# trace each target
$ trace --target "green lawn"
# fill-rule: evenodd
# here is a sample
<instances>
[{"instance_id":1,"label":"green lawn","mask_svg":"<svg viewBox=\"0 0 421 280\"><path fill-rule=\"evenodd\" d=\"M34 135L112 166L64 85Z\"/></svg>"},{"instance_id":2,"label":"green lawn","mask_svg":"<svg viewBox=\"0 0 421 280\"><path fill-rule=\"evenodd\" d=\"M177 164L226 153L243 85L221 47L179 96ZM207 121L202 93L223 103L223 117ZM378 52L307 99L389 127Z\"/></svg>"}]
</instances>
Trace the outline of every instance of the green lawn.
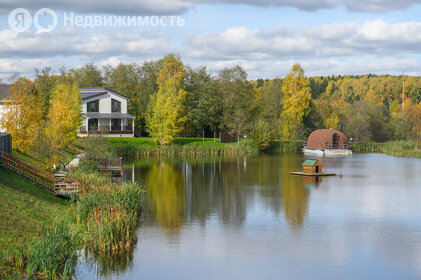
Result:
<instances>
[{"instance_id":1,"label":"green lawn","mask_svg":"<svg viewBox=\"0 0 421 280\"><path fill-rule=\"evenodd\" d=\"M56 197L52 195L38 186L27 181L12 173L0 168L0 252L14 246L17 243L30 239L38 234L43 224L48 226L52 224L56 216L66 214L69 210L69 202L65 200ZM0 259L0 265L4 260Z\"/></svg>"}]
</instances>

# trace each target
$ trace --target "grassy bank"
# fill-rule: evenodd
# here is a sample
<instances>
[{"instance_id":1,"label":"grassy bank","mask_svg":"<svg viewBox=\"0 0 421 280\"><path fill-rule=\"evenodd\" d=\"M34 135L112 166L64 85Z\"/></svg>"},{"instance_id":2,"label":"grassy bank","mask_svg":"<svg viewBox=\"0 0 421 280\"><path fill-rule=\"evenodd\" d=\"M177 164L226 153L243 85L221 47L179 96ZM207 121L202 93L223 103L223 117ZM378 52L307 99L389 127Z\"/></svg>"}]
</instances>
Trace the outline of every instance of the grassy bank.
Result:
<instances>
[{"instance_id":1,"label":"grassy bank","mask_svg":"<svg viewBox=\"0 0 421 280\"><path fill-rule=\"evenodd\" d=\"M242 139L239 143L235 142L227 143L220 143L219 139L207 138L177 138L173 144L162 146L155 144L150 137L143 137L139 138L107 138L106 140L117 154L118 155L127 158L158 156L180 156L187 155L192 156L215 155L249 154L258 152L258 148L254 145L250 139Z\"/></svg>"},{"instance_id":2,"label":"grassy bank","mask_svg":"<svg viewBox=\"0 0 421 280\"><path fill-rule=\"evenodd\" d=\"M373 142L365 143L351 143L352 149L353 147L353 152L360 153L382 153L395 156L408 157L412 157L421 158L421 149L417 148L417 144L416 141L406 140L408 141L394 141L383 143L377 143Z\"/></svg>"},{"instance_id":3,"label":"grassy bank","mask_svg":"<svg viewBox=\"0 0 421 280\"><path fill-rule=\"evenodd\" d=\"M31 253L37 251L33 247L41 238L45 229L54 227L55 221L58 219L69 216L71 211L71 202L52 196L50 193L12 173L0 169L0 205L0 279L14 278L25 266Z\"/></svg>"},{"instance_id":4,"label":"grassy bank","mask_svg":"<svg viewBox=\"0 0 421 280\"><path fill-rule=\"evenodd\" d=\"M103 255L110 256L117 254L124 254L133 249L136 242L135 230L139 221L142 207L143 188L136 184L129 184L113 183L108 175L97 171L95 163L86 161L78 168L71 171L69 177L78 177L80 192L77 200L57 198L39 187L7 171L0 169L0 190L2 194L0 201L0 279L30 278L53 279L69 279L74 274L77 260L76 250L82 248L99 256ZM82 148L66 153L73 154L81 152L92 155L102 155L110 147L100 139L77 139L77 145ZM39 167L43 165L44 158L37 158L34 152L30 154L15 154Z\"/></svg>"}]
</instances>

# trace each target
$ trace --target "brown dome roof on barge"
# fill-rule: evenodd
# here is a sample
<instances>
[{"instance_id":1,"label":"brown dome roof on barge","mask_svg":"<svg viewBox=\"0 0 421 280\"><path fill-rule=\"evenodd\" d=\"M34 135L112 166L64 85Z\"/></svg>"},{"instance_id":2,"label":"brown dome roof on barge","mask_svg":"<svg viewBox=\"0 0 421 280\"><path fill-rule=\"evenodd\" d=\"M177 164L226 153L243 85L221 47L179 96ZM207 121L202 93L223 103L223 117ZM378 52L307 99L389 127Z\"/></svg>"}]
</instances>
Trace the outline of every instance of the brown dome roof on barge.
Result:
<instances>
[{"instance_id":1,"label":"brown dome roof on barge","mask_svg":"<svg viewBox=\"0 0 421 280\"><path fill-rule=\"evenodd\" d=\"M312 149L348 149L348 144L347 137L341 132L337 130L331 129L320 129L311 133L308 138L306 147Z\"/></svg>"}]
</instances>

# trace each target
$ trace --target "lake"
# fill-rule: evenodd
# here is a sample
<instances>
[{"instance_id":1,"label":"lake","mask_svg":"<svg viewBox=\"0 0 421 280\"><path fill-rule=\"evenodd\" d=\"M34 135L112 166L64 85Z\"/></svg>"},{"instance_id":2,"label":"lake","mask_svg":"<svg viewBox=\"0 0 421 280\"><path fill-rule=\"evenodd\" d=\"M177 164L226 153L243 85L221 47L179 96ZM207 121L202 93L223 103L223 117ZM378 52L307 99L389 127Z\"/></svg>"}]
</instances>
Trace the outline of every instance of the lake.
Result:
<instances>
[{"instance_id":1,"label":"lake","mask_svg":"<svg viewBox=\"0 0 421 280\"><path fill-rule=\"evenodd\" d=\"M333 177L325 177L317 180L288 175L289 171L300 171L304 156L300 154L262 155L253 156L197 158L140 159L125 163L124 177L126 181L136 181L147 187L147 191L143 219L137 231L138 243L135 249L123 256L113 257L88 255L79 266L77 277L83 279L309 279L421 279L421 159L401 158L378 154L355 154L348 158L322 158L323 171L338 173Z\"/></svg>"}]
</instances>

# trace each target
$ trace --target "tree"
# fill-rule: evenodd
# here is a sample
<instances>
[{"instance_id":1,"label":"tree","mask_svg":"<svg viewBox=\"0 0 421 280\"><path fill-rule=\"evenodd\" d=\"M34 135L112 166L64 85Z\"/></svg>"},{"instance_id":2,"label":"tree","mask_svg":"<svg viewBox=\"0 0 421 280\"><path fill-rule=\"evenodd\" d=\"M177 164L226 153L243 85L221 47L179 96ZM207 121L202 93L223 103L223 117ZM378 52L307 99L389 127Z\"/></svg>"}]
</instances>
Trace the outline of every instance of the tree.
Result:
<instances>
[{"instance_id":1,"label":"tree","mask_svg":"<svg viewBox=\"0 0 421 280\"><path fill-rule=\"evenodd\" d=\"M68 85L59 83L54 89L51 98L51 106L48 117L46 128L46 136L53 149L60 150L73 141L77 135L77 131L81 124L81 100L79 94L78 86L76 84Z\"/></svg>"},{"instance_id":2,"label":"tree","mask_svg":"<svg viewBox=\"0 0 421 280\"><path fill-rule=\"evenodd\" d=\"M165 58L162 70L159 73L157 80L159 87L159 89L151 98L146 119L148 130L155 142L164 145L172 143L175 137L182 129L186 118L184 101L187 93L184 89L184 82L185 70L180 58L170 54Z\"/></svg>"},{"instance_id":3,"label":"tree","mask_svg":"<svg viewBox=\"0 0 421 280\"><path fill-rule=\"evenodd\" d=\"M311 96L310 92L309 81L304 75L304 71L300 64L294 64L289 73L284 80L282 89L283 93L283 110L281 115L283 123L282 126L282 134L284 139L291 139L302 135L297 135L303 125L303 118L309 113Z\"/></svg>"},{"instance_id":4,"label":"tree","mask_svg":"<svg viewBox=\"0 0 421 280\"><path fill-rule=\"evenodd\" d=\"M268 81L262 86L255 89L255 93L259 94L257 101L257 110L256 119L261 119L265 120L274 132L276 136L280 123L280 119L282 104L282 80L278 78L272 80Z\"/></svg>"},{"instance_id":5,"label":"tree","mask_svg":"<svg viewBox=\"0 0 421 280\"><path fill-rule=\"evenodd\" d=\"M36 93L37 99L37 103L41 106L42 116L43 119L46 119L49 110L51 93L55 85L56 81L54 77L50 74L51 69L50 67L46 67L41 70L35 69L36 78L34 82L34 86Z\"/></svg>"},{"instance_id":6,"label":"tree","mask_svg":"<svg viewBox=\"0 0 421 280\"><path fill-rule=\"evenodd\" d=\"M28 151L32 146L35 140L40 127L42 116L41 106L37 103L36 97L32 91L33 85L32 80L22 77L16 80L10 88L10 103L6 103L5 108L5 112L0 120L0 127L4 128L13 137L13 147L22 152Z\"/></svg>"},{"instance_id":7,"label":"tree","mask_svg":"<svg viewBox=\"0 0 421 280\"><path fill-rule=\"evenodd\" d=\"M247 80L247 73L238 65L232 68L224 68L219 74L218 81L219 91L223 98L223 108L221 129L226 130L236 136L236 137L239 142L240 137L248 133L251 124L252 116L254 111L253 92L252 85Z\"/></svg>"},{"instance_id":8,"label":"tree","mask_svg":"<svg viewBox=\"0 0 421 280\"><path fill-rule=\"evenodd\" d=\"M139 88L135 98L133 98L131 104L132 104L130 108L134 108L131 112L137 117L135 121L135 127L143 132L146 132L146 126L145 113L151 96L158 90L157 77L159 73L163 66L163 59L159 59L161 60L144 62L138 72L139 78Z\"/></svg>"},{"instance_id":9,"label":"tree","mask_svg":"<svg viewBox=\"0 0 421 280\"><path fill-rule=\"evenodd\" d=\"M274 142L275 138L275 132L274 127L269 124L266 120L262 119L258 119L254 124L253 126L252 133L251 135L254 143L263 151L269 148L272 143Z\"/></svg>"},{"instance_id":10,"label":"tree","mask_svg":"<svg viewBox=\"0 0 421 280\"><path fill-rule=\"evenodd\" d=\"M98 87L103 86L103 80L101 70L96 66L92 63L88 63L83 65L83 66L79 68L74 70L69 70L70 74L73 78L72 80L81 87Z\"/></svg>"},{"instance_id":11,"label":"tree","mask_svg":"<svg viewBox=\"0 0 421 280\"><path fill-rule=\"evenodd\" d=\"M187 117L187 122L193 131L193 135L202 135L203 131L207 130L208 133L211 133L217 129L221 121L222 103L222 99L220 93L217 89L216 83L207 72L206 67L202 67L196 70L188 69L186 79L186 91L188 92L186 97Z\"/></svg>"}]
</instances>

